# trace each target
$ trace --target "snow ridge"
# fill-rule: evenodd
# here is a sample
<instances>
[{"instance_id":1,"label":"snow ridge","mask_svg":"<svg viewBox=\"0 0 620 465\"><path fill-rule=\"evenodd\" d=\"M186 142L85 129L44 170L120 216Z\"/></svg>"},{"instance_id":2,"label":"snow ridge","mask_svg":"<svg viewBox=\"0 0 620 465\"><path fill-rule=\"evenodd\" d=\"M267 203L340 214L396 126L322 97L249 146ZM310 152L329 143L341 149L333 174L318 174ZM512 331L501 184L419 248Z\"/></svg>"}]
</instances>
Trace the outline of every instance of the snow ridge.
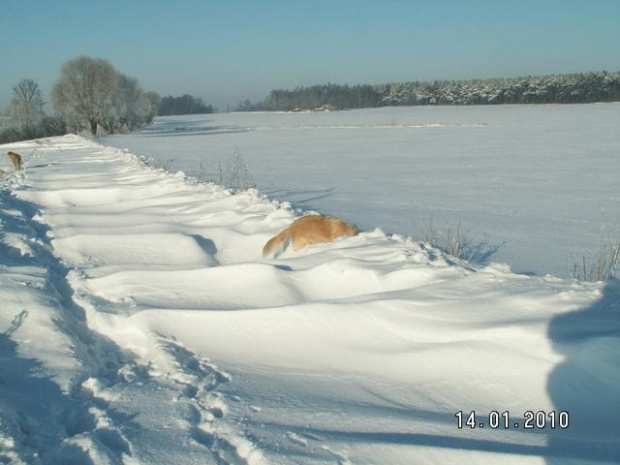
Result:
<instances>
[{"instance_id":1,"label":"snow ridge","mask_svg":"<svg viewBox=\"0 0 620 465\"><path fill-rule=\"evenodd\" d=\"M46 284L57 296L57 308L64 314L56 322L66 335L81 368L67 384L68 397L78 405L63 415L63 428L67 432L58 451L44 459L43 463L84 463L86 455L93 463L144 463L135 456L149 457L144 450L135 451L130 439L113 421L120 413L111 404L119 405L118 398L144 397L138 392L146 385L175 399L173 409L185 411L186 428L195 444L210 450L217 464L242 464L253 465L263 463L261 454L252 443L238 434L232 426L217 424L226 414L227 406L217 388L230 380L230 375L220 371L210 361L171 339L154 333L133 331L133 338L151 349L146 355L136 346L121 348L101 332L114 332L106 318L114 313L127 314L127 303L131 306L131 295L121 300L118 305L88 291L86 283L97 274L116 276L138 265L153 269L217 266L211 243L198 237L172 232L148 235L121 235L128 225L113 223L117 212L107 212L106 226L118 232L113 243L107 242L104 235L81 231L77 214L68 227L57 226L51 211L55 209L70 210L106 208L133 196L139 200L150 197L155 192L140 178L137 186L130 184L136 180L124 176L129 161L129 170L143 170L136 160L116 150L107 150L88 143L88 163L94 163L98 171L87 169L81 178L71 180L72 186L47 192L32 190L20 191L21 196L44 205L44 212L38 212L30 201L12 198L10 203L21 211L29 211L38 232L29 234L46 243L37 259L47 272ZM30 180L40 172L50 170L56 163L45 163L46 150L42 147L29 161L28 171ZM120 163L120 183L127 182L132 186L124 189L107 188L109 173ZM67 150L85 144L80 138L63 138L59 150L52 145L50 152ZM85 163L83 151L78 150L62 160L69 165ZM57 176L64 177L62 163L58 163ZM223 191L216 194L226 199L231 195ZM39 182L45 184L48 173ZM154 173L153 177L160 178L162 173ZM170 413L169 417L178 417L178 413ZM12 326L18 326L19 315ZM137 225L145 219L138 217Z\"/></svg>"},{"instance_id":2,"label":"snow ridge","mask_svg":"<svg viewBox=\"0 0 620 465\"><path fill-rule=\"evenodd\" d=\"M423 244L376 230L293 253L287 250L274 261L261 258L264 241L292 222L294 212L251 191L234 194L216 185L189 183L182 173L174 175L145 167L135 155L70 136L11 146L26 157L26 169L6 179L12 191L0 191L0 300L0 462L13 464L214 464L218 465L424 463L547 463L577 457L585 463L614 463L618 450L613 441L618 385L616 313L618 290L610 285L517 275L497 263L477 270ZM519 423L527 410L571 410L573 430L457 429L454 414L458 411L509 411ZM587 373L589 382L583 384L573 373ZM587 389L597 385L596 397Z\"/></svg>"},{"instance_id":3,"label":"snow ridge","mask_svg":"<svg viewBox=\"0 0 620 465\"><path fill-rule=\"evenodd\" d=\"M4 402L0 401L0 442L3 447L0 456L4 463L85 463L92 459L96 463L121 463L125 455L131 456L131 446L111 417L106 413L104 404L90 401L86 386L93 376L110 379L113 371L122 364L123 352L111 341L87 327L83 310L73 302L71 289L66 280L68 269L53 255L49 241L49 229L38 221L40 217L35 206L3 191L0 194L0 220L2 224L3 248L0 252L4 265L0 274L4 306L3 315L15 315L6 331L0 334L0 356L10 384L0 383ZM23 364L30 369L55 378L54 384L44 378L30 377L12 358L23 359ZM18 344L11 340L16 335ZM45 363L34 361L33 356Z\"/></svg>"}]
</instances>

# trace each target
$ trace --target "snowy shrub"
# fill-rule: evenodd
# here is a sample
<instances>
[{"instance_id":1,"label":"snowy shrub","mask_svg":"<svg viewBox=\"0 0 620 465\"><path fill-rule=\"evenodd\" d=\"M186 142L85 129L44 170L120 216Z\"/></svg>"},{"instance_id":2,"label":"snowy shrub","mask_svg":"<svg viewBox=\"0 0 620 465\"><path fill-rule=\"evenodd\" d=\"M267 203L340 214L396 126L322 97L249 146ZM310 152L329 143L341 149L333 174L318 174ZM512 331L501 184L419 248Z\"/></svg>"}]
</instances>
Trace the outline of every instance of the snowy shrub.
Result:
<instances>
[{"instance_id":1,"label":"snowy shrub","mask_svg":"<svg viewBox=\"0 0 620 465\"><path fill-rule=\"evenodd\" d=\"M42 120L35 126L25 127L15 124L6 124L0 127L0 144L10 143L20 141L47 137L66 134L66 128L62 119L55 117L44 116Z\"/></svg>"},{"instance_id":2,"label":"snowy shrub","mask_svg":"<svg viewBox=\"0 0 620 465\"><path fill-rule=\"evenodd\" d=\"M157 157L150 159L148 165L155 169L166 171L170 171L172 165L176 159L174 157L166 159L162 159L162 158Z\"/></svg>"},{"instance_id":3,"label":"snowy shrub","mask_svg":"<svg viewBox=\"0 0 620 465\"><path fill-rule=\"evenodd\" d=\"M599 247L594 256L584 253L579 260L574 263L572 271L574 278L584 281L600 281L614 279L620 277L620 220L616 227L616 231L610 234L604 235L600 242Z\"/></svg>"},{"instance_id":4,"label":"snowy shrub","mask_svg":"<svg viewBox=\"0 0 620 465\"><path fill-rule=\"evenodd\" d=\"M444 230L440 230L436 228L431 217L427 225L423 225L420 229L421 241L426 242L452 256L462 260L480 264L486 264L490 259L501 247L504 243L496 244L485 241L476 240L469 230L465 228L460 220L455 227L448 227Z\"/></svg>"},{"instance_id":5,"label":"snowy shrub","mask_svg":"<svg viewBox=\"0 0 620 465\"><path fill-rule=\"evenodd\" d=\"M231 160L226 163L218 162L218 184L235 189L246 190L255 187L251 173L248 166L245 161L243 156L237 148L236 148Z\"/></svg>"}]
</instances>

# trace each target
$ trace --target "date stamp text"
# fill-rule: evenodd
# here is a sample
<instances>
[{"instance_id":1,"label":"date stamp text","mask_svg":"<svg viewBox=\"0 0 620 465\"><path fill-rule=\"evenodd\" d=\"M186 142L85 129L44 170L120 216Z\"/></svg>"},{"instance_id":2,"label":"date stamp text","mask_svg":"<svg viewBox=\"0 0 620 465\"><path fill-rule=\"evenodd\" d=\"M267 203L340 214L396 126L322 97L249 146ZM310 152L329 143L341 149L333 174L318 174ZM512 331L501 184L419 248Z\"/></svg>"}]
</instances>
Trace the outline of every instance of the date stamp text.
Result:
<instances>
[{"instance_id":1,"label":"date stamp text","mask_svg":"<svg viewBox=\"0 0 620 465\"><path fill-rule=\"evenodd\" d=\"M458 429L470 428L471 429L503 429L526 430L535 429L539 430L544 429L568 429L570 425L570 416L568 411L549 411L551 412L529 410L524 412L522 416L517 417L511 415L509 411L492 411L485 415L479 414L475 411L458 411L455 415Z\"/></svg>"}]
</instances>

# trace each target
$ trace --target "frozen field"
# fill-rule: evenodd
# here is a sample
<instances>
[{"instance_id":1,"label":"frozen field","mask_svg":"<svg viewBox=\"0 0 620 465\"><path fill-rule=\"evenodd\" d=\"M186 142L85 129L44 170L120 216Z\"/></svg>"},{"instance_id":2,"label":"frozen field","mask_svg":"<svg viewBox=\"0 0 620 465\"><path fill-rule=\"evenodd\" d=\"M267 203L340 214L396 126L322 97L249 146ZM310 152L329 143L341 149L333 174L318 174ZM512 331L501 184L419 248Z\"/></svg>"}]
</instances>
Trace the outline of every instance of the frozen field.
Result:
<instances>
[{"instance_id":1,"label":"frozen field","mask_svg":"<svg viewBox=\"0 0 620 465\"><path fill-rule=\"evenodd\" d=\"M620 172L620 104L556 106L438 107L391 108L325 113L241 113L161 118L140 133L105 138L104 143L165 161L173 159L172 169L199 176L201 162L209 177L215 180L218 161L227 162L237 150L245 157L259 191L272 198L291 202L294 207L342 216L368 231L380 226L384 231L422 239L431 222L437 230L453 229L461 222L474 242L500 247L492 260L509 264L514 271L570 277L573 264L585 254L594 254L601 240L616 228L620 215L620 192L617 185Z\"/></svg>"},{"instance_id":2,"label":"frozen field","mask_svg":"<svg viewBox=\"0 0 620 465\"><path fill-rule=\"evenodd\" d=\"M617 281L590 283L511 273L508 267L496 264L476 269L456 263L436 249L373 229L355 236L266 259L260 255L264 242L295 219L291 209L249 191L234 195L213 184L197 184L183 176L146 167L131 153L70 136L1 146L23 155L25 168L0 177L0 463L11 465L453 465L576 465L619 464L620 370L620 287ZM148 143L149 151L174 139L170 135L134 138ZM286 130L246 131L265 140ZM318 181L321 170L309 165L301 169ZM361 202L355 198L349 213L359 212ZM325 129L325 138L347 132ZM462 131L485 131L485 127L462 127ZM194 140L209 140L202 128ZM393 206L396 200L385 196L383 206ZM185 143L193 139L186 134L176 139ZM368 188L380 193L378 185L370 182ZM293 168L280 167L283 176ZM359 171L368 177L368 165Z\"/></svg>"}]
</instances>

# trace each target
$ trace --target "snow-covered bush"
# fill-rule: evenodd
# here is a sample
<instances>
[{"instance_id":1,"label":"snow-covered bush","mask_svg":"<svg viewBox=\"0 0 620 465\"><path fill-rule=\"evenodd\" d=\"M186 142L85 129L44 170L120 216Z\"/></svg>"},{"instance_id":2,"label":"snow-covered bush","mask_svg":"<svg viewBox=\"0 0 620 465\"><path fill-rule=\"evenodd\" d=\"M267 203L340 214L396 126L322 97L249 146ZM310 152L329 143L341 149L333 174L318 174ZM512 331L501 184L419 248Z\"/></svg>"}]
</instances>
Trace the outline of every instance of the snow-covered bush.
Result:
<instances>
[{"instance_id":1,"label":"snow-covered bush","mask_svg":"<svg viewBox=\"0 0 620 465\"><path fill-rule=\"evenodd\" d=\"M223 163L221 160L218 164L218 184L234 189L245 190L255 187L251 173L249 168L245 161L243 156L237 147L230 160Z\"/></svg>"},{"instance_id":2,"label":"snow-covered bush","mask_svg":"<svg viewBox=\"0 0 620 465\"><path fill-rule=\"evenodd\" d=\"M478 240L463 224L460 220L455 227L449 226L443 229L439 229L435 226L431 217L428 224L423 225L420 229L420 239L425 242L435 247L456 258L470 262L480 264L487 264L492 256L502 247L503 243L496 244L485 240Z\"/></svg>"},{"instance_id":3,"label":"snow-covered bush","mask_svg":"<svg viewBox=\"0 0 620 465\"><path fill-rule=\"evenodd\" d=\"M573 276L577 279L584 281L600 281L613 279L617 279L620 275L620 237L616 231L615 236L610 236L600 242L599 247L595 254L583 254L580 260L575 262L573 266Z\"/></svg>"}]
</instances>

